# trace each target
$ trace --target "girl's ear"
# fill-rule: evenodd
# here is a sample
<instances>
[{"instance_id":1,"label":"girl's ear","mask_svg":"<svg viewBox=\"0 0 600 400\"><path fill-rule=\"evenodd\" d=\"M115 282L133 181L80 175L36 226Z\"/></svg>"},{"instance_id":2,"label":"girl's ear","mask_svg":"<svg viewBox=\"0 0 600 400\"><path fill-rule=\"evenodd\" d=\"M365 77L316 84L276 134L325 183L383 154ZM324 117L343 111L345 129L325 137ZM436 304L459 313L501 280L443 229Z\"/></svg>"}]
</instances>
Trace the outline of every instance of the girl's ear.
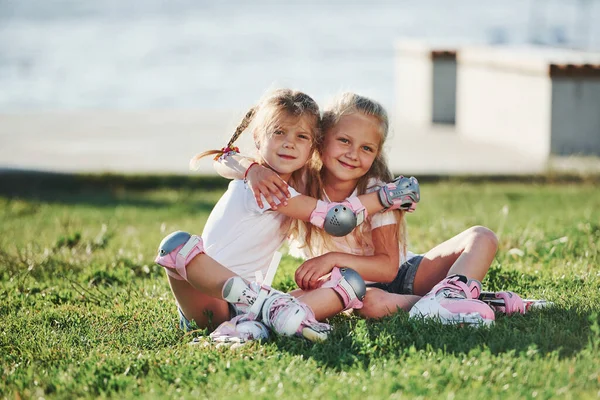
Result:
<instances>
[{"instance_id":1,"label":"girl's ear","mask_svg":"<svg viewBox=\"0 0 600 400\"><path fill-rule=\"evenodd\" d=\"M259 136L256 131L254 129L252 133L256 149L260 149L260 140Z\"/></svg>"}]
</instances>

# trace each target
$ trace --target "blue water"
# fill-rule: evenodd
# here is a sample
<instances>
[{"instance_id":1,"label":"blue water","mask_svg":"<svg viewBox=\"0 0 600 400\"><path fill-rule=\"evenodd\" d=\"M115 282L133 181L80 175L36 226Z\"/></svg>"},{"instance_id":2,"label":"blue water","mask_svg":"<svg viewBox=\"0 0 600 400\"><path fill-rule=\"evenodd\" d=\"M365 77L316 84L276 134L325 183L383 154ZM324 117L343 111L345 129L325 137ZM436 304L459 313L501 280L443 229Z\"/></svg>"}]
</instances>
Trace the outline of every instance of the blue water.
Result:
<instances>
[{"instance_id":1,"label":"blue water","mask_svg":"<svg viewBox=\"0 0 600 400\"><path fill-rule=\"evenodd\" d=\"M0 0L0 112L41 110L107 109L246 109L269 87L287 86L302 89L321 102L340 90L353 90L374 97L389 107L393 104L393 42L402 36L517 44L533 41L580 48L600 48L600 0L464 0L374 1L369 3L356 1L229 1L217 2L185 0L172 1L146 0Z\"/></svg>"}]
</instances>

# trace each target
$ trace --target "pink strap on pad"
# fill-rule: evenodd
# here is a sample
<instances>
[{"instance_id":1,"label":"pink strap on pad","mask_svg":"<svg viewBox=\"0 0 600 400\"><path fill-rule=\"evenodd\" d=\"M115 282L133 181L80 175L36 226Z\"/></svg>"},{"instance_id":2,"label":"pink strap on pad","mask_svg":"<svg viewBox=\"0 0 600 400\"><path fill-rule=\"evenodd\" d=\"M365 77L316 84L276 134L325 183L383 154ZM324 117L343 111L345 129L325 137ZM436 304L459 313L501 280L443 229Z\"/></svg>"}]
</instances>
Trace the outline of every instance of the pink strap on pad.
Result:
<instances>
[{"instance_id":1,"label":"pink strap on pad","mask_svg":"<svg viewBox=\"0 0 600 400\"><path fill-rule=\"evenodd\" d=\"M359 309L363 307L363 302L356 297L354 290L348 283L341 274L340 270L337 266L332 270L330 279L321 286L321 288L332 288L335 292L339 294L341 298L344 305L344 310L351 309Z\"/></svg>"},{"instance_id":2,"label":"pink strap on pad","mask_svg":"<svg viewBox=\"0 0 600 400\"><path fill-rule=\"evenodd\" d=\"M317 204L310 217L310 223L320 228L324 227L325 217L328 211L328 203L321 200L317 200Z\"/></svg>"},{"instance_id":3,"label":"pink strap on pad","mask_svg":"<svg viewBox=\"0 0 600 400\"><path fill-rule=\"evenodd\" d=\"M368 211L357 196L352 196L348 198L347 197L346 201L355 214L357 219L357 226L361 225L365 221L368 216Z\"/></svg>"},{"instance_id":4,"label":"pink strap on pad","mask_svg":"<svg viewBox=\"0 0 600 400\"><path fill-rule=\"evenodd\" d=\"M310 217L310 223L320 228L324 226L326 216L329 210L340 205L345 206L352 210L356 216L357 220L357 226L363 223L368 216L368 212L358 197L353 196L346 199L345 201L340 203L334 202L329 203L321 200L317 200L317 204Z\"/></svg>"},{"instance_id":5,"label":"pink strap on pad","mask_svg":"<svg viewBox=\"0 0 600 400\"><path fill-rule=\"evenodd\" d=\"M187 281L187 274L186 267L196 255L204 253L204 248L202 238L196 235L192 235L188 241L170 253L163 256L157 256L155 262L161 266L165 267L167 274L177 280L183 280Z\"/></svg>"}]
</instances>

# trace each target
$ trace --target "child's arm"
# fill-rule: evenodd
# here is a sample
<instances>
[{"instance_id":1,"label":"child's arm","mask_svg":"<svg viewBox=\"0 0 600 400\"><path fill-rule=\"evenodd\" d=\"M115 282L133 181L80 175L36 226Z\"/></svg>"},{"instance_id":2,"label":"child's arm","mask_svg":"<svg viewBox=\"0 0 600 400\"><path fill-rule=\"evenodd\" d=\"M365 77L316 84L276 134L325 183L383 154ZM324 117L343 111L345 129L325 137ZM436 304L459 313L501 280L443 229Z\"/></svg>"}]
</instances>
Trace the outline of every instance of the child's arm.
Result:
<instances>
[{"instance_id":1,"label":"child's arm","mask_svg":"<svg viewBox=\"0 0 600 400\"><path fill-rule=\"evenodd\" d=\"M353 196L340 203L329 203L306 196L296 196L288 201L288 205L279 207L278 211L287 216L309 222L322 229L334 236L345 236L364 221L368 215L384 210L402 209L409 212L414 211L416 204L420 199L420 191L418 181L413 177L407 178L400 177L381 187L375 192L358 196Z\"/></svg>"},{"instance_id":2,"label":"child's arm","mask_svg":"<svg viewBox=\"0 0 600 400\"><path fill-rule=\"evenodd\" d=\"M295 281L302 290L312 290L318 288L322 283L321 277L328 275L334 267L349 267L359 273L364 280L378 282L390 282L395 278L398 271L399 262L398 224L392 224L373 229L372 234L374 249L374 256L362 256L339 252L330 252L306 261L296 270Z\"/></svg>"},{"instance_id":3,"label":"child's arm","mask_svg":"<svg viewBox=\"0 0 600 400\"><path fill-rule=\"evenodd\" d=\"M380 188L377 192L349 198L341 203L329 203L302 195L296 196L286 201L279 199L280 206L269 201L270 208L279 212L289 217L311 223L334 236L344 236L351 232L355 227L361 224L368 215L387 209L405 209L409 211L414 210L415 203L420 200L419 185L415 178L400 178ZM237 155L230 155L217 163L229 169L228 176L239 177L242 169L246 167L243 178L246 179L249 171L263 169L260 165L253 168L253 161ZM254 192L255 198L260 197L260 193ZM259 208L263 208L261 202L257 201Z\"/></svg>"},{"instance_id":4,"label":"child's arm","mask_svg":"<svg viewBox=\"0 0 600 400\"><path fill-rule=\"evenodd\" d=\"M245 173L249 166L255 163L253 159L244 156L238 155L229 155L226 157L222 157L217 160L213 163L213 167L218 174L225 178L230 179L243 179Z\"/></svg>"},{"instance_id":5,"label":"child's arm","mask_svg":"<svg viewBox=\"0 0 600 400\"><path fill-rule=\"evenodd\" d=\"M287 183L276 173L270 169L257 164L254 160L238 154L234 154L214 162L213 166L216 172L223 177L229 179L246 179L254 195L259 208L263 208L263 196L272 210L277 210L278 204L286 204L290 194Z\"/></svg>"},{"instance_id":6,"label":"child's arm","mask_svg":"<svg viewBox=\"0 0 600 400\"><path fill-rule=\"evenodd\" d=\"M215 169L221 176L232 179L244 179L248 181L254 194L258 207L263 209L262 195L273 210L278 210L279 204L287 205L287 200L290 196L287 183L280 178L278 174L267 168L257 164L252 160L239 155L231 155L215 163ZM414 211L420 199L420 191L418 182L414 177L406 178L400 177L377 190L379 205L361 196L358 197L361 202L366 201L365 207L368 214L384 210L402 209L410 212ZM286 213L284 215L308 221L306 218L301 217L304 211L299 215Z\"/></svg>"},{"instance_id":7,"label":"child's arm","mask_svg":"<svg viewBox=\"0 0 600 400\"><path fill-rule=\"evenodd\" d=\"M357 196L360 203L350 204L346 202L340 203L334 202L330 203L318 200L314 198L304 195L298 195L287 200L288 205L279 205L277 211L289 217L307 222L314 223L313 219L320 213L324 217L327 212L339 205L343 205L347 207L354 213L360 213L362 210L361 205L366 211L365 219L367 215L379 212L384 209L379 199L378 192ZM361 219L357 224L363 223Z\"/></svg>"}]
</instances>

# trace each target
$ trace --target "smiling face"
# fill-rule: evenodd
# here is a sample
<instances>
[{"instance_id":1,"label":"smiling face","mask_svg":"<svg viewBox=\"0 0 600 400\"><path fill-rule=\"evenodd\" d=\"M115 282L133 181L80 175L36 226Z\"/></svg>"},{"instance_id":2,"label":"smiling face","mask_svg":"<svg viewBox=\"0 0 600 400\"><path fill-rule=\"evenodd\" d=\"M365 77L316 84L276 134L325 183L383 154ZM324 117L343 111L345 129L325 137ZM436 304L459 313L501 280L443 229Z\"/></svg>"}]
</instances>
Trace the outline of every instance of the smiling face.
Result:
<instances>
[{"instance_id":1,"label":"smiling face","mask_svg":"<svg viewBox=\"0 0 600 400\"><path fill-rule=\"evenodd\" d=\"M313 135L315 122L313 117L308 116L302 117L294 117L283 114L268 132L258 141L259 147L259 154L269 167L279 174L286 182L290 178L292 173L300 169L307 163L312 151L313 139Z\"/></svg>"},{"instance_id":2,"label":"smiling face","mask_svg":"<svg viewBox=\"0 0 600 400\"><path fill-rule=\"evenodd\" d=\"M376 118L358 112L342 116L337 124L326 132L321 157L325 169L324 176L326 184L334 184L344 182L354 185L368 172L379 152L382 139L380 123Z\"/></svg>"}]
</instances>

